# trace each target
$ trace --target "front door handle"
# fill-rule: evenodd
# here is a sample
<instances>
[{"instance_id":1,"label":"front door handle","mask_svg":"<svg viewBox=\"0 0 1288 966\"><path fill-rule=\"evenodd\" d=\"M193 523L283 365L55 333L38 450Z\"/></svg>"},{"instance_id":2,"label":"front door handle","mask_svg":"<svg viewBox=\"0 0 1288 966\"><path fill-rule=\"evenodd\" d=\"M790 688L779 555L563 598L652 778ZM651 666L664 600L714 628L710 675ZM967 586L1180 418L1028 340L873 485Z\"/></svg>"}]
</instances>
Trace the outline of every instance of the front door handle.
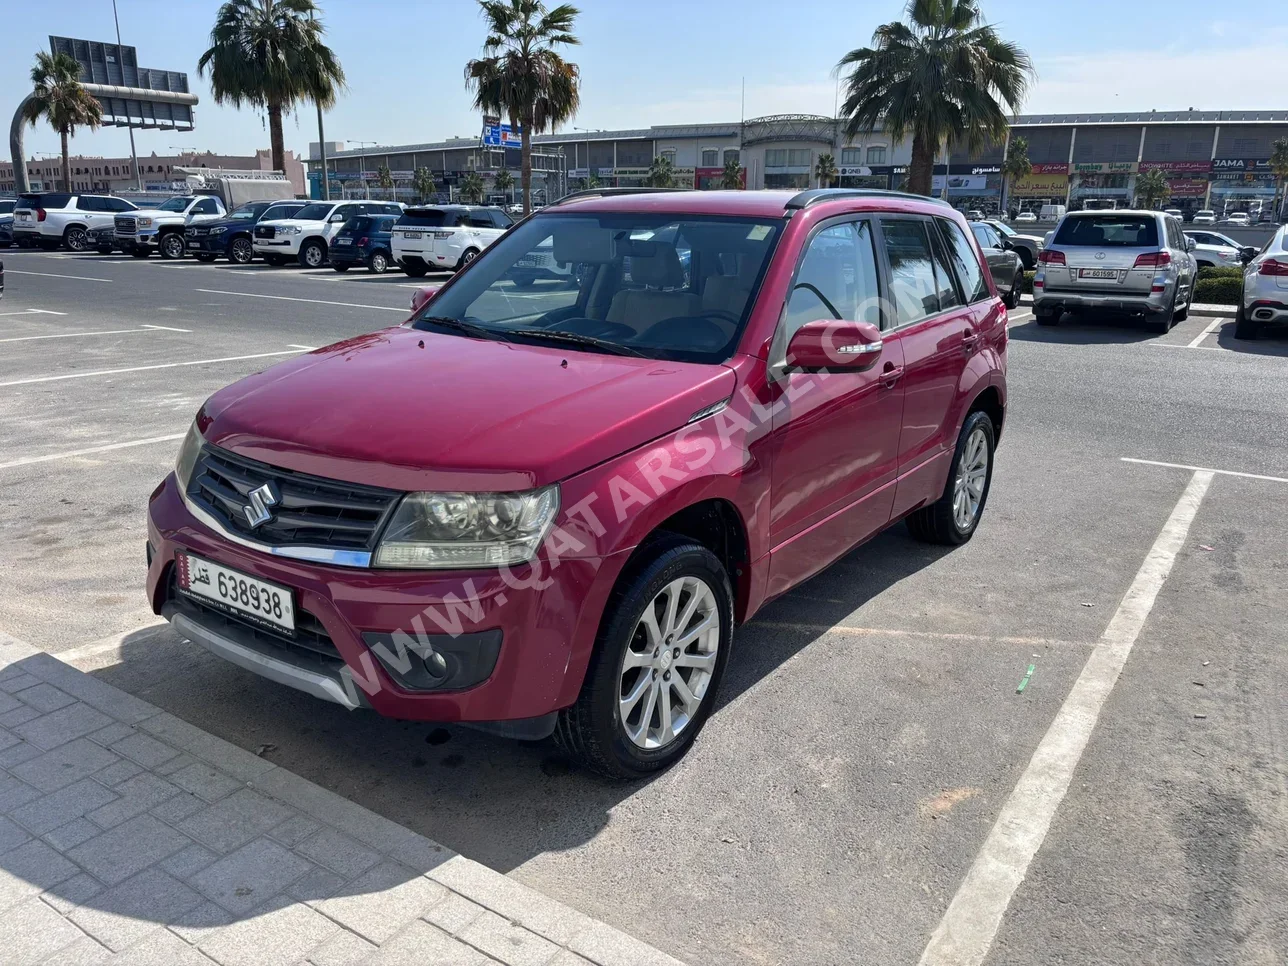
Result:
<instances>
[{"instance_id":1,"label":"front door handle","mask_svg":"<svg viewBox=\"0 0 1288 966\"><path fill-rule=\"evenodd\" d=\"M904 374L905 368L903 365L895 366L888 362L884 368L881 379L887 388L892 388L900 377Z\"/></svg>"}]
</instances>

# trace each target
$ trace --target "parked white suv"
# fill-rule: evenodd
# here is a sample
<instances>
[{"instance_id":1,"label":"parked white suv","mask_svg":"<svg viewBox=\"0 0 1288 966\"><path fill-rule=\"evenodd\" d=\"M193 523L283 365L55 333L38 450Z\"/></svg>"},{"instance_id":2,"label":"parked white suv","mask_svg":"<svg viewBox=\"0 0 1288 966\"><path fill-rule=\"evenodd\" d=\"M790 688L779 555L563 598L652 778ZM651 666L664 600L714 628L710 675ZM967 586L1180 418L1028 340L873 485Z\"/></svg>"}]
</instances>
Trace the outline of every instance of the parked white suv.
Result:
<instances>
[{"instance_id":1,"label":"parked white suv","mask_svg":"<svg viewBox=\"0 0 1288 966\"><path fill-rule=\"evenodd\" d=\"M1204 209L1197 211L1191 223L1195 225L1214 225L1216 222L1216 216L1214 211L1209 209Z\"/></svg>"},{"instance_id":2,"label":"parked white suv","mask_svg":"<svg viewBox=\"0 0 1288 966\"><path fill-rule=\"evenodd\" d=\"M96 228L111 226L117 213L134 211L136 206L124 199L102 195L78 195L66 192L34 192L21 194L15 206L13 228L14 241L21 246L33 245L52 249L62 244L72 251L84 251L88 248L87 233Z\"/></svg>"},{"instance_id":3,"label":"parked white suv","mask_svg":"<svg viewBox=\"0 0 1288 966\"><path fill-rule=\"evenodd\" d=\"M227 216L227 210L222 200L214 195L190 195L173 197L155 208L138 210L115 218L115 238L117 246L136 257L146 257L153 251L159 251L162 257L168 259L182 258L185 252L184 230L187 225L217 221Z\"/></svg>"},{"instance_id":4,"label":"parked white suv","mask_svg":"<svg viewBox=\"0 0 1288 966\"><path fill-rule=\"evenodd\" d=\"M419 277L432 270L456 270L466 265L504 233L514 223L509 215L497 207L457 205L409 207L393 228L391 249L394 260L408 275Z\"/></svg>"},{"instance_id":5,"label":"parked white suv","mask_svg":"<svg viewBox=\"0 0 1288 966\"><path fill-rule=\"evenodd\" d=\"M313 202L301 209L293 218L259 222L253 229L253 252L271 265L280 265L290 260L297 260L303 267L316 268L323 266L327 261L330 243L345 222L350 218L362 215L401 215L403 206L394 202L360 201L341 202Z\"/></svg>"},{"instance_id":6,"label":"parked white suv","mask_svg":"<svg viewBox=\"0 0 1288 966\"><path fill-rule=\"evenodd\" d=\"M1246 266L1243 281L1243 290L1235 317L1235 337L1241 339L1256 339L1264 325L1288 322L1288 226L1281 226L1252 261Z\"/></svg>"}]
</instances>

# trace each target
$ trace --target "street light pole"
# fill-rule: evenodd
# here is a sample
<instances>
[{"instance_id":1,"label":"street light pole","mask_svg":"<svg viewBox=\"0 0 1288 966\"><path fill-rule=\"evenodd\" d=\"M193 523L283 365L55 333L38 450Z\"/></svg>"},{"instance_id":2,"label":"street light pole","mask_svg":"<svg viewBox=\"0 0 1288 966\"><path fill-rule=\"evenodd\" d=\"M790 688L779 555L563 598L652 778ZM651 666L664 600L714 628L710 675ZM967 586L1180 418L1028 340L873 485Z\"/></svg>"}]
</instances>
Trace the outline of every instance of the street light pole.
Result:
<instances>
[{"instance_id":1,"label":"street light pole","mask_svg":"<svg viewBox=\"0 0 1288 966\"><path fill-rule=\"evenodd\" d=\"M380 142L370 141L355 141L359 145L360 153L360 174L364 187L364 196L368 201L370 198L369 185L365 176L365 146L376 146Z\"/></svg>"},{"instance_id":2,"label":"street light pole","mask_svg":"<svg viewBox=\"0 0 1288 966\"><path fill-rule=\"evenodd\" d=\"M138 161L132 123L127 112L127 125L129 132L129 138L131 146L131 154L137 191L142 191L141 175ZM116 0L112 0L115 26L118 45L118 56L121 40ZM124 66L122 63L122 86L127 86L124 74Z\"/></svg>"}]
</instances>

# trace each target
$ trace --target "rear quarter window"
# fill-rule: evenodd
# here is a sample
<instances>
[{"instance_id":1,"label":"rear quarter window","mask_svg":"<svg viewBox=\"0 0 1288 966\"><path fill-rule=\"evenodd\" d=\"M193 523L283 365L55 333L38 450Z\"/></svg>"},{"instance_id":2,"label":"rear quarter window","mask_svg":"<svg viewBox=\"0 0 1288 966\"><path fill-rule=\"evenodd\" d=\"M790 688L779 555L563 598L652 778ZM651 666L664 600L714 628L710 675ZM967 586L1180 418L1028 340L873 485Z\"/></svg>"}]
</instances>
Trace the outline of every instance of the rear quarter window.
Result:
<instances>
[{"instance_id":1,"label":"rear quarter window","mask_svg":"<svg viewBox=\"0 0 1288 966\"><path fill-rule=\"evenodd\" d=\"M16 207L33 210L38 208L53 209L63 209L71 202L72 194L64 192L25 193L20 196Z\"/></svg>"},{"instance_id":2,"label":"rear quarter window","mask_svg":"<svg viewBox=\"0 0 1288 966\"><path fill-rule=\"evenodd\" d=\"M1103 247L1156 247L1160 244L1157 219L1147 216L1105 215L1067 217L1057 230L1053 242L1057 245Z\"/></svg>"},{"instance_id":3,"label":"rear quarter window","mask_svg":"<svg viewBox=\"0 0 1288 966\"><path fill-rule=\"evenodd\" d=\"M397 223L398 227L417 228L433 228L442 227L448 223L448 213L438 209L409 209L398 218Z\"/></svg>"}]
</instances>

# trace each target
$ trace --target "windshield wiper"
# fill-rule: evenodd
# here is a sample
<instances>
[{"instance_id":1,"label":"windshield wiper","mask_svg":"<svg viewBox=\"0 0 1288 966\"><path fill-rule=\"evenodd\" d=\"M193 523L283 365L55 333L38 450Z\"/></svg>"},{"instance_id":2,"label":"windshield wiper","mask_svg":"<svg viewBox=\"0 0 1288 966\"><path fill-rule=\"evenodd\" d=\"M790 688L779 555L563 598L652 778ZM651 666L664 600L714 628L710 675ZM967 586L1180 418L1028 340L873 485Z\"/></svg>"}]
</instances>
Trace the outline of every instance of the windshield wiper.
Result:
<instances>
[{"instance_id":1,"label":"windshield wiper","mask_svg":"<svg viewBox=\"0 0 1288 966\"><path fill-rule=\"evenodd\" d=\"M438 316L428 316L417 320L416 327L420 327L421 323L430 323L441 327L454 329L468 336L483 339L503 341L510 341L505 333L499 330L454 318Z\"/></svg>"},{"instance_id":2,"label":"windshield wiper","mask_svg":"<svg viewBox=\"0 0 1288 966\"><path fill-rule=\"evenodd\" d=\"M612 354L646 357L644 353L633 347L586 335L564 331L529 327L522 327L508 330L509 334L595 348Z\"/></svg>"}]
</instances>

